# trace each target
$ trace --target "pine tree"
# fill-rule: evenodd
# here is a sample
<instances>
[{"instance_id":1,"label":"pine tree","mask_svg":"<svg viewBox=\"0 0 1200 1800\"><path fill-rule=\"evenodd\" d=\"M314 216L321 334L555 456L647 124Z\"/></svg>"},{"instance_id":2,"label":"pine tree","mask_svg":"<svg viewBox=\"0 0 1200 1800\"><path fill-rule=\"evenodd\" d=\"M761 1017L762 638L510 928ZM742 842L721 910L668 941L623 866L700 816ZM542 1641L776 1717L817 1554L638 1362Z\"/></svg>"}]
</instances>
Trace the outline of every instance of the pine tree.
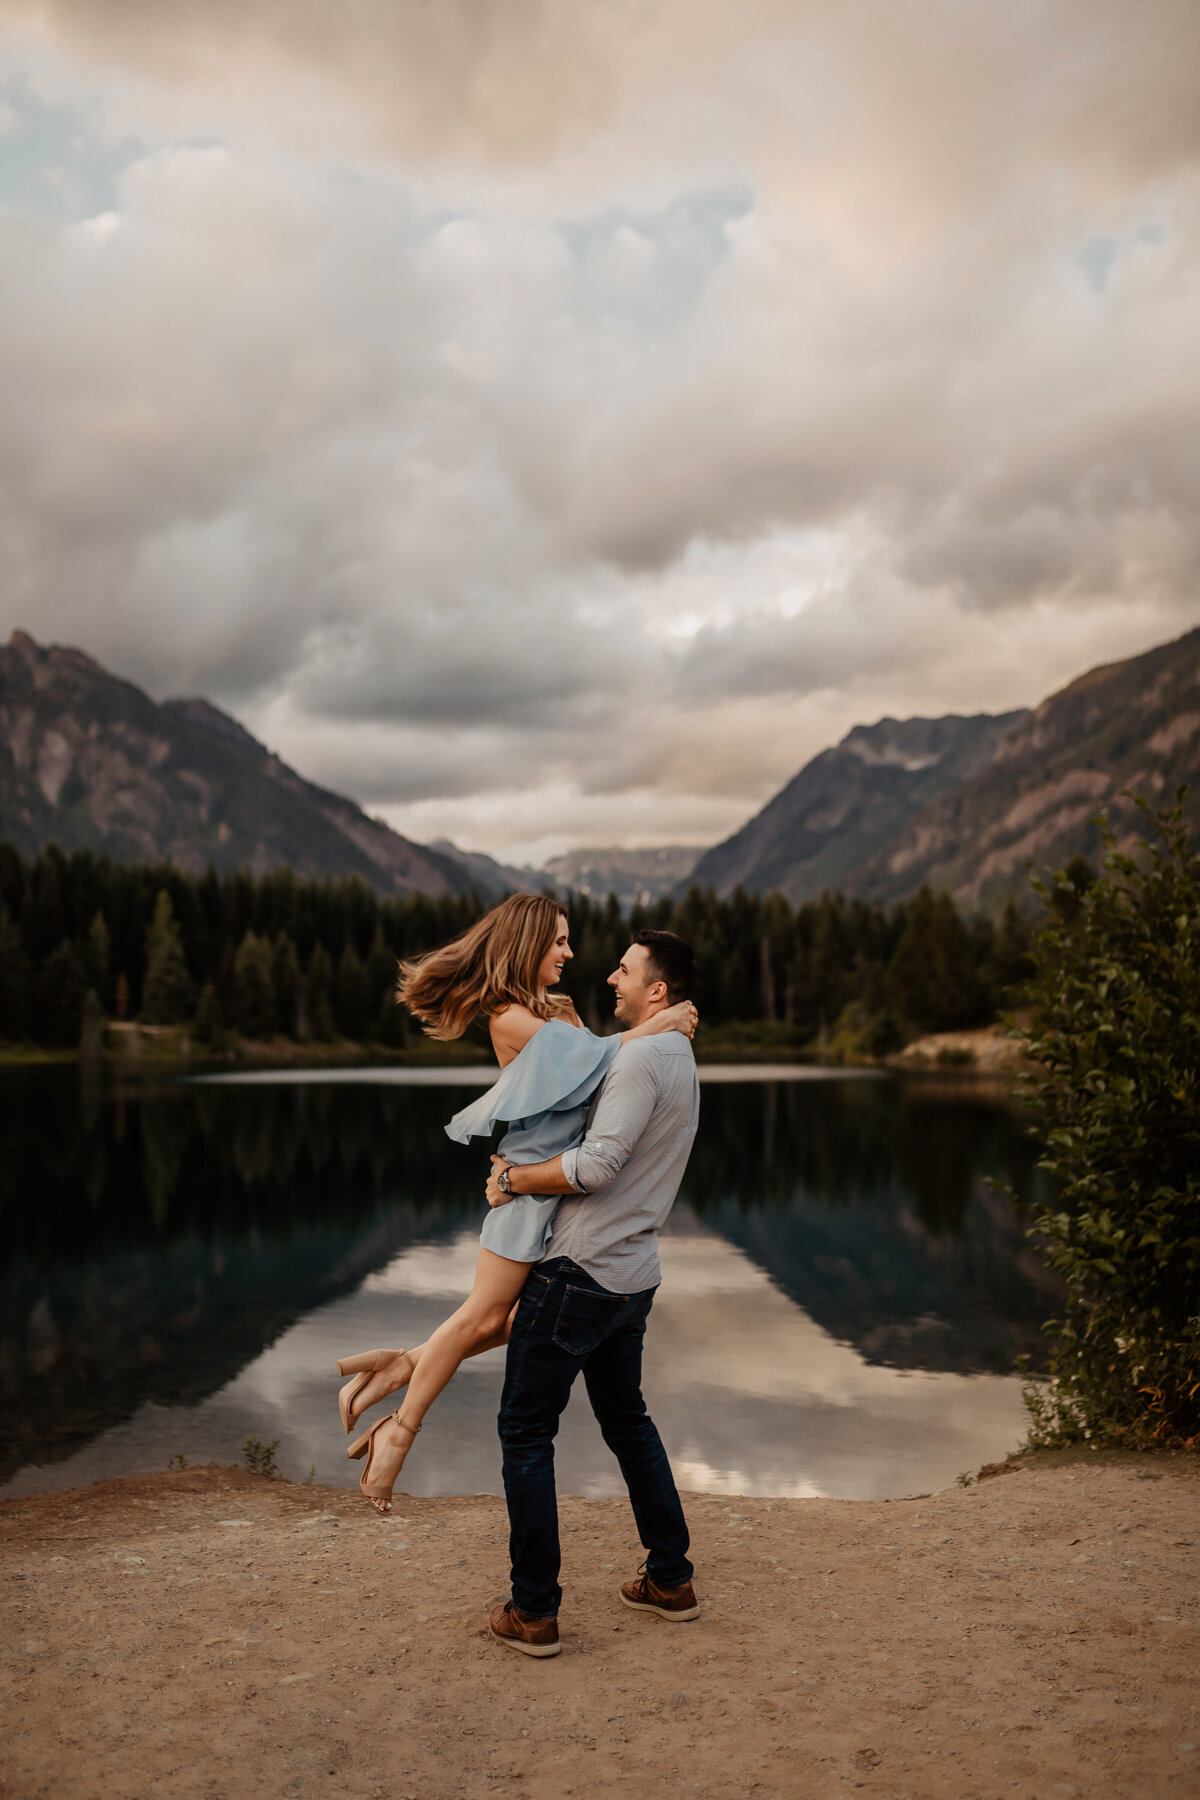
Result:
<instances>
[{"instance_id":1,"label":"pine tree","mask_svg":"<svg viewBox=\"0 0 1200 1800\"><path fill-rule=\"evenodd\" d=\"M374 1030L376 1035L386 1042L395 1042L399 1035L398 1029L393 1033L389 1028L389 1015L398 1012L394 997L398 966L398 959L385 940L381 926L377 926L366 963L366 976L368 1019L375 1021Z\"/></svg>"},{"instance_id":2,"label":"pine tree","mask_svg":"<svg viewBox=\"0 0 1200 1800\"><path fill-rule=\"evenodd\" d=\"M38 1041L54 1047L75 1048L80 1038L85 988L83 971L80 959L70 941L64 940L43 964L35 984L33 1031Z\"/></svg>"},{"instance_id":3,"label":"pine tree","mask_svg":"<svg viewBox=\"0 0 1200 1800\"><path fill-rule=\"evenodd\" d=\"M97 910L88 929L84 960L87 980L102 1008L110 1004L112 992L111 975L111 936L103 911Z\"/></svg>"},{"instance_id":4,"label":"pine tree","mask_svg":"<svg viewBox=\"0 0 1200 1800\"><path fill-rule=\"evenodd\" d=\"M786 987L783 972L786 968L793 941L793 917L790 906L783 896L776 893L767 896L762 905L759 918L759 943L761 1002L763 1016L768 1020L776 1019L786 1007Z\"/></svg>"},{"instance_id":5,"label":"pine tree","mask_svg":"<svg viewBox=\"0 0 1200 1800\"><path fill-rule=\"evenodd\" d=\"M353 1041L360 1041L365 1037L369 1018L367 982L363 964L351 944L347 943L339 960L336 988L335 1021L341 1035Z\"/></svg>"},{"instance_id":6,"label":"pine tree","mask_svg":"<svg viewBox=\"0 0 1200 1800\"><path fill-rule=\"evenodd\" d=\"M318 942L313 949L307 972L309 1027L312 1037L320 1042L333 1042L337 1034L330 998L333 971L329 956L322 943Z\"/></svg>"},{"instance_id":7,"label":"pine tree","mask_svg":"<svg viewBox=\"0 0 1200 1800\"><path fill-rule=\"evenodd\" d=\"M1018 1005L1023 989L1033 974L1034 964L1031 952L1033 933L1031 925L1010 896L1006 902L994 943L983 969L984 977L990 988L997 1007Z\"/></svg>"},{"instance_id":8,"label":"pine tree","mask_svg":"<svg viewBox=\"0 0 1200 1800\"><path fill-rule=\"evenodd\" d=\"M209 981L202 989L192 1030L193 1037L198 1047L218 1053L224 1051L229 1045L229 1034L222 1017L221 1010L214 984Z\"/></svg>"},{"instance_id":9,"label":"pine tree","mask_svg":"<svg viewBox=\"0 0 1200 1800\"><path fill-rule=\"evenodd\" d=\"M272 952L272 981L276 1030L285 1036L296 1038L300 1036L300 998L301 978L300 967L294 943L287 931L281 931L275 941Z\"/></svg>"},{"instance_id":10,"label":"pine tree","mask_svg":"<svg viewBox=\"0 0 1200 1800\"><path fill-rule=\"evenodd\" d=\"M949 895L921 887L911 906L906 927L898 944L884 983L884 992L897 1014L920 1032L938 1032L976 1024L987 1012L969 932Z\"/></svg>"},{"instance_id":11,"label":"pine tree","mask_svg":"<svg viewBox=\"0 0 1200 1800\"><path fill-rule=\"evenodd\" d=\"M161 1025L181 1023L191 1017L194 989L184 960L180 937L169 895L164 888L157 894L153 919L146 936L146 973L143 989L141 1016L148 1023Z\"/></svg>"},{"instance_id":12,"label":"pine tree","mask_svg":"<svg viewBox=\"0 0 1200 1800\"><path fill-rule=\"evenodd\" d=\"M22 933L5 906L0 905L0 1038L17 1041L25 1036L29 1027L30 970Z\"/></svg>"},{"instance_id":13,"label":"pine tree","mask_svg":"<svg viewBox=\"0 0 1200 1800\"><path fill-rule=\"evenodd\" d=\"M244 1036L257 1039L267 1038L273 1034L275 1023L275 1001L271 949L265 940L248 930L239 945L234 964L234 1004L237 1027Z\"/></svg>"},{"instance_id":14,"label":"pine tree","mask_svg":"<svg viewBox=\"0 0 1200 1800\"><path fill-rule=\"evenodd\" d=\"M23 923L35 966L71 936L68 898L69 872L65 859L56 842L45 847L31 865Z\"/></svg>"},{"instance_id":15,"label":"pine tree","mask_svg":"<svg viewBox=\"0 0 1200 1800\"><path fill-rule=\"evenodd\" d=\"M103 1045L105 1017L98 995L92 987L86 991L82 1005L79 1044L80 1055L86 1061L94 1062L99 1058Z\"/></svg>"}]
</instances>

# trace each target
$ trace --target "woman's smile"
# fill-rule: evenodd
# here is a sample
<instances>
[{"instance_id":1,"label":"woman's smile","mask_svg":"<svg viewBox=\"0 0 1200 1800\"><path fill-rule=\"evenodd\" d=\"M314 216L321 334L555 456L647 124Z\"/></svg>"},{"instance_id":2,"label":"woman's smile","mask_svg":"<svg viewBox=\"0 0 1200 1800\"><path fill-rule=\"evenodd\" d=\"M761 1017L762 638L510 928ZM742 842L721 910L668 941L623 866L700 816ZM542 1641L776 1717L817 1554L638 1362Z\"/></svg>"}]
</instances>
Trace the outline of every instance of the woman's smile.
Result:
<instances>
[{"instance_id":1,"label":"woman's smile","mask_svg":"<svg viewBox=\"0 0 1200 1800\"><path fill-rule=\"evenodd\" d=\"M569 946L568 935L568 923L564 915L559 916L556 935L543 960L539 972L539 980L543 989L556 985L561 979L565 963L573 958L573 953Z\"/></svg>"}]
</instances>

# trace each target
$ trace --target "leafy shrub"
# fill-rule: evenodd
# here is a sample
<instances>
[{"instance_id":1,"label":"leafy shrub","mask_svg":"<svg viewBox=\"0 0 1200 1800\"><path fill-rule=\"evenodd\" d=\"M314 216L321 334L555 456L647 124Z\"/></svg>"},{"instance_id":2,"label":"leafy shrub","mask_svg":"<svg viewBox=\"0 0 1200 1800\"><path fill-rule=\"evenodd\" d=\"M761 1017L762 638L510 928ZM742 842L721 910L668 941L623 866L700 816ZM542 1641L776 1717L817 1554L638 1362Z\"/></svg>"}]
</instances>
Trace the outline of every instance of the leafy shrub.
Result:
<instances>
[{"instance_id":1,"label":"leafy shrub","mask_svg":"<svg viewBox=\"0 0 1200 1800\"><path fill-rule=\"evenodd\" d=\"M273 1440L270 1444L265 1443L256 1436L245 1434L243 1444L243 1459L248 1471L268 1479L282 1479L282 1473L277 1465L275 1453L279 1444L279 1439Z\"/></svg>"},{"instance_id":2,"label":"leafy shrub","mask_svg":"<svg viewBox=\"0 0 1200 1800\"><path fill-rule=\"evenodd\" d=\"M1107 852L1101 876L1090 882L1071 870L1036 886L1049 906L1048 922L1034 943L1027 1050L1041 1071L1024 1085L1058 1192L1033 1225L1067 1284L1063 1314L1047 1326L1053 1337L1049 1382L1027 1390L1035 1446L1088 1440L1097 1445L1200 1447L1200 856L1182 824L1182 791L1174 807L1157 813L1139 800L1149 830L1136 855L1118 853L1112 829L1101 820Z\"/></svg>"}]
</instances>

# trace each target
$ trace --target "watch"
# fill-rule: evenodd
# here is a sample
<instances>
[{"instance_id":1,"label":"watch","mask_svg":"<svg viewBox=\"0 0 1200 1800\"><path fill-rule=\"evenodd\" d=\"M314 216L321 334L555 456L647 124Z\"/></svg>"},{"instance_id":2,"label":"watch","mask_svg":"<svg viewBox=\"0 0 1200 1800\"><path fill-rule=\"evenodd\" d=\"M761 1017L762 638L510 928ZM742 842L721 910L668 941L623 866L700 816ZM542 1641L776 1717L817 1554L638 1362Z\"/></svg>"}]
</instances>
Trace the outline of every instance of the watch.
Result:
<instances>
[{"instance_id":1,"label":"watch","mask_svg":"<svg viewBox=\"0 0 1200 1800\"><path fill-rule=\"evenodd\" d=\"M497 1179L497 1186L501 1192L507 1195L512 1195L510 1179L510 1167L506 1166L500 1173Z\"/></svg>"}]
</instances>

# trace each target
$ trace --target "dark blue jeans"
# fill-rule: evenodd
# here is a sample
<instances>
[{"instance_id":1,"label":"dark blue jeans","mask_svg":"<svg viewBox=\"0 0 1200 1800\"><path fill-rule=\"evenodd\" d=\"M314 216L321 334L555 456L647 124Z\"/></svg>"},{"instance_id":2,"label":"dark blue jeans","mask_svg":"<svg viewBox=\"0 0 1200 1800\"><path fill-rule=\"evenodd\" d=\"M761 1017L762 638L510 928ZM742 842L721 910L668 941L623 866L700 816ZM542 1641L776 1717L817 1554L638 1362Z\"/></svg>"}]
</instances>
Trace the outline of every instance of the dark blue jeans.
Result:
<instances>
[{"instance_id":1,"label":"dark blue jeans","mask_svg":"<svg viewBox=\"0 0 1200 1800\"><path fill-rule=\"evenodd\" d=\"M522 1292L510 1338L499 1421L505 1490L509 1512L512 1600L522 1615L538 1619L556 1616L562 1599L558 1578L561 1563L554 1469L554 1440L576 1376L582 1369L589 1400L605 1441L618 1460L629 1494L649 1573L659 1586L678 1586L690 1581L694 1569L687 1557L689 1534L667 1456L640 1392L643 1339L655 1289L629 1296L610 1293L568 1258L549 1259L532 1270Z\"/></svg>"}]
</instances>

